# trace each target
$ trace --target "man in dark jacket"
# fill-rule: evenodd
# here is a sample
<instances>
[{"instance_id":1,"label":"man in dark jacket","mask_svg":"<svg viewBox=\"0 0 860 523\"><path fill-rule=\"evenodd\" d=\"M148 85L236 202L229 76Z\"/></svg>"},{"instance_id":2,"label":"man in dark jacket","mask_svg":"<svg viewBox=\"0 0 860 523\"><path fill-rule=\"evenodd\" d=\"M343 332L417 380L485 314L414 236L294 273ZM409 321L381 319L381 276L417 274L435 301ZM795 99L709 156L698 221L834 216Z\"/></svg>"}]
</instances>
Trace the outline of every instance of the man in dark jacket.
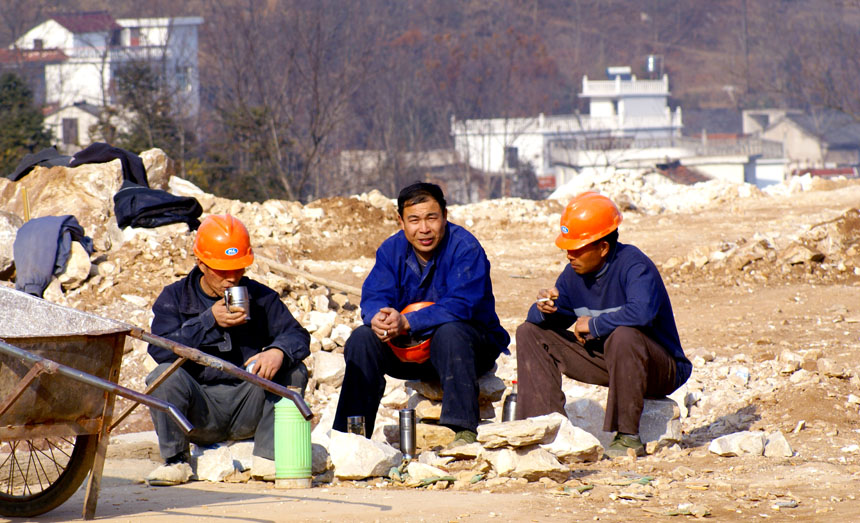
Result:
<instances>
[{"instance_id":1,"label":"man in dark jacket","mask_svg":"<svg viewBox=\"0 0 860 523\"><path fill-rule=\"evenodd\" d=\"M194 245L197 265L187 277L166 287L154 304L153 333L197 349L242 367L253 365L251 372L285 386L300 387L303 395L308 379L307 369L301 361L309 355L309 334L292 316L276 292L264 285L243 276L245 269L254 259L247 231L240 221L229 215L213 215L206 218L198 229ZM153 395L175 405L196 428L187 437L166 414L153 409L151 413L159 441L160 452L167 463L151 473L147 480L151 485L173 485L187 481L192 473L189 464L189 440L204 446L227 440L254 438L252 477L270 478L274 473L274 404L279 398L250 383L237 379L211 367L186 362L153 391ZM151 384L177 357L173 352L151 345L148 351L159 365L146 379ZM225 306L224 290L234 286L246 286L249 296L249 310Z\"/></svg>"},{"instance_id":2,"label":"man in dark jacket","mask_svg":"<svg viewBox=\"0 0 860 523\"><path fill-rule=\"evenodd\" d=\"M364 416L367 436L372 434L379 403L383 395L386 375L404 379L416 379L441 382L443 396L440 423L455 431L455 445L474 441L479 420L478 378L492 368L499 354L506 351L510 339L496 315L490 275L490 264L482 247L473 235L461 227L447 221L446 203L441 188L431 183L416 183L402 190L398 197L398 216L401 230L383 242L377 251L375 264L362 286L361 313L365 324L353 331L345 346L346 370L333 426L335 430L346 432L348 416ZM388 342L401 336L424 339L430 336L429 359L422 363L398 360ZM419 310L400 314L406 306L419 302L433 302Z\"/></svg>"},{"instance_id":3,"label":"man in dark jacket","mask_svg":"<svg viewBox=\"0 0 860 523\"><path fill-rule=\"evenodd\" d=\"M564 414L565 396L561 389L561 373L578 381L609 387L603 430L617 432L606 452L607 457L627 456L629 451L642 456L645 450L639 435L639 424L645 398L669 395L690 377L691 366L682 349L667 291L653 262L636 247L619 243L617 228L623 217L609 198L588 191L573 199L563 213L556 245L565 250L569 261L553 288L540 290L527 318L516 332L518 379L517 419L557 412Z\"/></svg>"}]
</instances>

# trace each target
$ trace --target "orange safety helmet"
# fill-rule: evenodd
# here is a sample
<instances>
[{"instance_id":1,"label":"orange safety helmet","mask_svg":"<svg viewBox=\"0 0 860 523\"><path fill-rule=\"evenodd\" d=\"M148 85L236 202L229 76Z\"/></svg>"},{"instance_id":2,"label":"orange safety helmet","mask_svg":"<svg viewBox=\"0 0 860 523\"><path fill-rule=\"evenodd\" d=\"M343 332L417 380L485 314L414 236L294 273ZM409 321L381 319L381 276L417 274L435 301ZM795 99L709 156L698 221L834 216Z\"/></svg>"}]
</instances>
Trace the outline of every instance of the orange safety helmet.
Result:
<instances>
[{"instance_id":1,"label":"orange safety helmet","mask_svg":"<svg viewBox=\"0 0 860 523\"><path fill-rule=\"evenodd\" d=\"M245 268L252 264L254 260L254 256L247 230L242 222L228 214L223 215L211 215L204 219L197 231L193 249L198 259L211 268L219 270L233 270Z\"/></svg>"},{"instance_id":2,"label":"orange safety helmet","mask_svg":"<svg viewBox=\"0 0 860 523\"><path fill-rule=\"evenodd\" d=\"M572 199L565 209L561 217L560 226L561 231L555 241L558 247L565 250L576 250L607 235L617 229L622 220L622 216L615 204L608 198L595 192L588 191L580 194Z\"/></svg>"},{"instance_id":3,"label":"orange safety helmet","mask_svg":"<svg viewBox=\"0 0 860 523\"><path fill-rule=\"evenodd\" d=\"M423 363L429 359L430 355L430 342L432 335L425 338L416 338L408 334L400 334L387 342L398 359L404 362L410 363ZM417 302L408 305L401 311L401 315L419 310L434 304L434 302Z\"/></svg>"}]
</instances>

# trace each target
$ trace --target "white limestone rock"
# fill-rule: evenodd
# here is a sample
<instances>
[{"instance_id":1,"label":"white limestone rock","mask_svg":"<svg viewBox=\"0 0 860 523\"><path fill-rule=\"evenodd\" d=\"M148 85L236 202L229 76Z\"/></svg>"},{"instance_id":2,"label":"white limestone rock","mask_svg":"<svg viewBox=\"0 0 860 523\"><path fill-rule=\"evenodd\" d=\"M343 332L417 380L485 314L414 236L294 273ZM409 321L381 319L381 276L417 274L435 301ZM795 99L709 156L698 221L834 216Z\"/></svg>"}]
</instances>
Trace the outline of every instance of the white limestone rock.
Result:
<instances>
[{"instance_id":1,"label":"white limestone rock","mask_svg":"<svg viewBox=\"0 0 860 523\"><path fill-rule=\"evenodd\" d=\"M540 444L540 447L556 456L562 463L569 464L581 462L590 462L599 461L604 453L604 449L599 440L593 435L580 428L575 426L563 415L556 413L552 415L563 418L554 439L548 443Z\"/></svg>"},{"instance_id":2,"label":"white limestone rock","mask_svg":"<svg viewBox=\"0 0 860 523\"><path fill-rule=\"evenodd\" d=\"M323 383L338 387L342 384L345 371L345 361L343 355L338 353L328 352L324 351L313 353L314 363L314 377L318 383Z\"/></svg>"},{"instance_id":3,"label":"white limestone rock","mask_svg":"<svg viewBox=\"0 0 860 523\"><path fill-rule=\"evenodd\" d=\"M781 431L777 431L767 434L764 450L764 455L767 457L793 457L794 452L791 446Z\"/></svg>"},{"instance_id":4,"label":"white limestone rock","mask_svg":"<svg viewBox=\"0 0 860 523\"><path fill-rule=\"evenodd\" d=\"M566 421L563 415L555 413L547 415L526 419L500 423L491 423L479 426L477 439L485 448L518 447L551 441L555 436L563 420Z\"/></svg>"},{"instance_id":5,"label":"white limestone rock","mask_svg":"<svg viewBox=\"0 0 860 523\"><path fill-rule=\"evenodd\" d=\"M233 457L229 448L227 445L218 445L213 448L205 447L198 447L199 455L192 455L195 475L200 481L220 482L235 470Z\"/></svg>"},{"instance_id":6,"label":"white limestone rock","mask_svg":"<svg viewBox=\"0 0 860 523\"><path fill-rule=\"evenodd\" d=\"M402 452L386 444L370 440L359 435L332 430L329 451L335 476L340 479L363 479L371 477L385 477L391 468L400 465L402 458Z\"/></svg>"},{"instance_id":7,"label":"white limestone rock","mask_svg":"<svg viewBox=\"0 0 860 523\"><path fill-rule=\"evenodd\" d=\"M449 475L447 471L441 469L435 466L415 461L411 461L407 466L407 472L412 480L421 481L431 478L437 477L441 477Z\"/></svg>"},{"instance_id":8,"label":"white limestone rock","mask_svg":"<svg viewBox=\"0 0 860 523\"><path fill-rule=\"evenodd\" d=\"M742 431L717 438L710 443L708 450L713 453L726 457L730 457L739 456L747 454L761 456L764 451L766 440L766 436L764 432L760 431Z\"/></svg>"}]
</instances>

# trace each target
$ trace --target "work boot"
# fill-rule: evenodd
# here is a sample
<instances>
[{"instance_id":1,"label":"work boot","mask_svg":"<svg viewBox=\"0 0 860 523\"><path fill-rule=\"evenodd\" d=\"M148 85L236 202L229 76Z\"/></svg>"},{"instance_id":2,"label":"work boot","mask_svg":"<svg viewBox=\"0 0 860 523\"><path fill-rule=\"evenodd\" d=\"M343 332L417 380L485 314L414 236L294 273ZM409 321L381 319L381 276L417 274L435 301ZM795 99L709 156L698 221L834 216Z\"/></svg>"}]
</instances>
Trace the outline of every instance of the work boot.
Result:
<instances>
[{"instance_id":1,"label":"work boot","mask_svg":"<svg viewBox=\"0 0 860 523\"><path fill-rule=\"evenodd\" d=\"M638 435L633 435L617 433L610 445L605 451L605 456L609 458L624 457L630 455L629 450L633 450L635 456L645 456L645 447Z\"/></svg>"},{"instance_id":2,"label":"work boot","mask_svg":"<svg viewBox=\"0 0 860 523\"><path fill-rule=\"evenodd\" d=\"M477 433L473 431L469 430L462 430L455 433L455 438L445 447L447 451L448 450L453 449L457 447L469 444L476 442L477 438Z\"/></svg>"},{"instance_id":3,"label":"work boot","mask_svg":"<svg viewBox=\"0 0 860 523\"><path fill-rule=\"evenodd\" d=\"M191 466L186 462L175 462L162 465L151 472L146 479L147 483L152 486L170 486L182 484L188 482L193 473Z\"/></svg>"},{"instance_id":4,"label":"work boot","mask_svg":"<svg viewBox=\"0 0 860 523\"><path fill-rule=\"evenodd\" d=\"M254 455L252 456L251 473L251 478L258 480L269 481L275 481L276 468L274 461Z\"/></svg>"}]
</instances>

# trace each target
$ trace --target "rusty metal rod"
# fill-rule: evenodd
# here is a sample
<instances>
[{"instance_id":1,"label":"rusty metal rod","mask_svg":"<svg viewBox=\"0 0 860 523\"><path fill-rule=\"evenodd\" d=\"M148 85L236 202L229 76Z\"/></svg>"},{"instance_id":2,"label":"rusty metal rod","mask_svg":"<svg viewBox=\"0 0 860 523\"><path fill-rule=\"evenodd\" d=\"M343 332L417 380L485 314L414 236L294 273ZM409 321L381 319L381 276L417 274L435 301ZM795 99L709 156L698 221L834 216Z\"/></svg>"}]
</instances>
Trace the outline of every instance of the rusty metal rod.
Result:
<instances>
[{"instance_id":1,"label":"rusty metal rod","mask_svg":"<svg viewBox=\"0 0 860 523\"><path fill-rule=\"evenodd\" d=\"M90 374L47 359L4 342L0 341L0 351L33 364L41 363L56 369L56 373L86 384L129 399L168 413L184 432L189 433L194 427L176 407L169 403L153 397L128 389L117 384Z\"/></svg>"},{"instance_id":2,"label":"rusty metal rod","mask_svg":"<svg viewBox=\"0 0 860 523\"><path fill-rule=\"evenodd\" d=\"M178 358L173 364L154 380L151 384L147 386L143 393L149 395L154 390L183 364L188 360L185 358ZM119 416L115 417L109 430L112 431L127 417L135 410L139 403L131 403Z\"/></svg>"},{"instance_id":3,"label":"rusty metal rod","mask_svg":"<svg viewBox=\"0 0 860 523\"><path fill-rule=\"evenodd\" d=\"M24 377L18 384L13 392L4 402L0 407L0 416L6 412L24 392L34 380L44 373L53 374L56 370L55 366L42 362L38 362L30 368L29 372Z\"/></svg>"},{"instance_id":4,"label":"rusty metal rod","mask_svg":"<svg viewBox=\"0 0 860 523\"><path fill-rule=\"evenodd\" d=\"M222 371L227 374L252 383L268 391L292 401L306 420L312 420L313 413L304 401L301 395L287 388L248 372L241 368L231 363L198 350L145 331L137 327L132 326L129 335L170 351L193 362Z\"/></svg>"}]
</instances>

